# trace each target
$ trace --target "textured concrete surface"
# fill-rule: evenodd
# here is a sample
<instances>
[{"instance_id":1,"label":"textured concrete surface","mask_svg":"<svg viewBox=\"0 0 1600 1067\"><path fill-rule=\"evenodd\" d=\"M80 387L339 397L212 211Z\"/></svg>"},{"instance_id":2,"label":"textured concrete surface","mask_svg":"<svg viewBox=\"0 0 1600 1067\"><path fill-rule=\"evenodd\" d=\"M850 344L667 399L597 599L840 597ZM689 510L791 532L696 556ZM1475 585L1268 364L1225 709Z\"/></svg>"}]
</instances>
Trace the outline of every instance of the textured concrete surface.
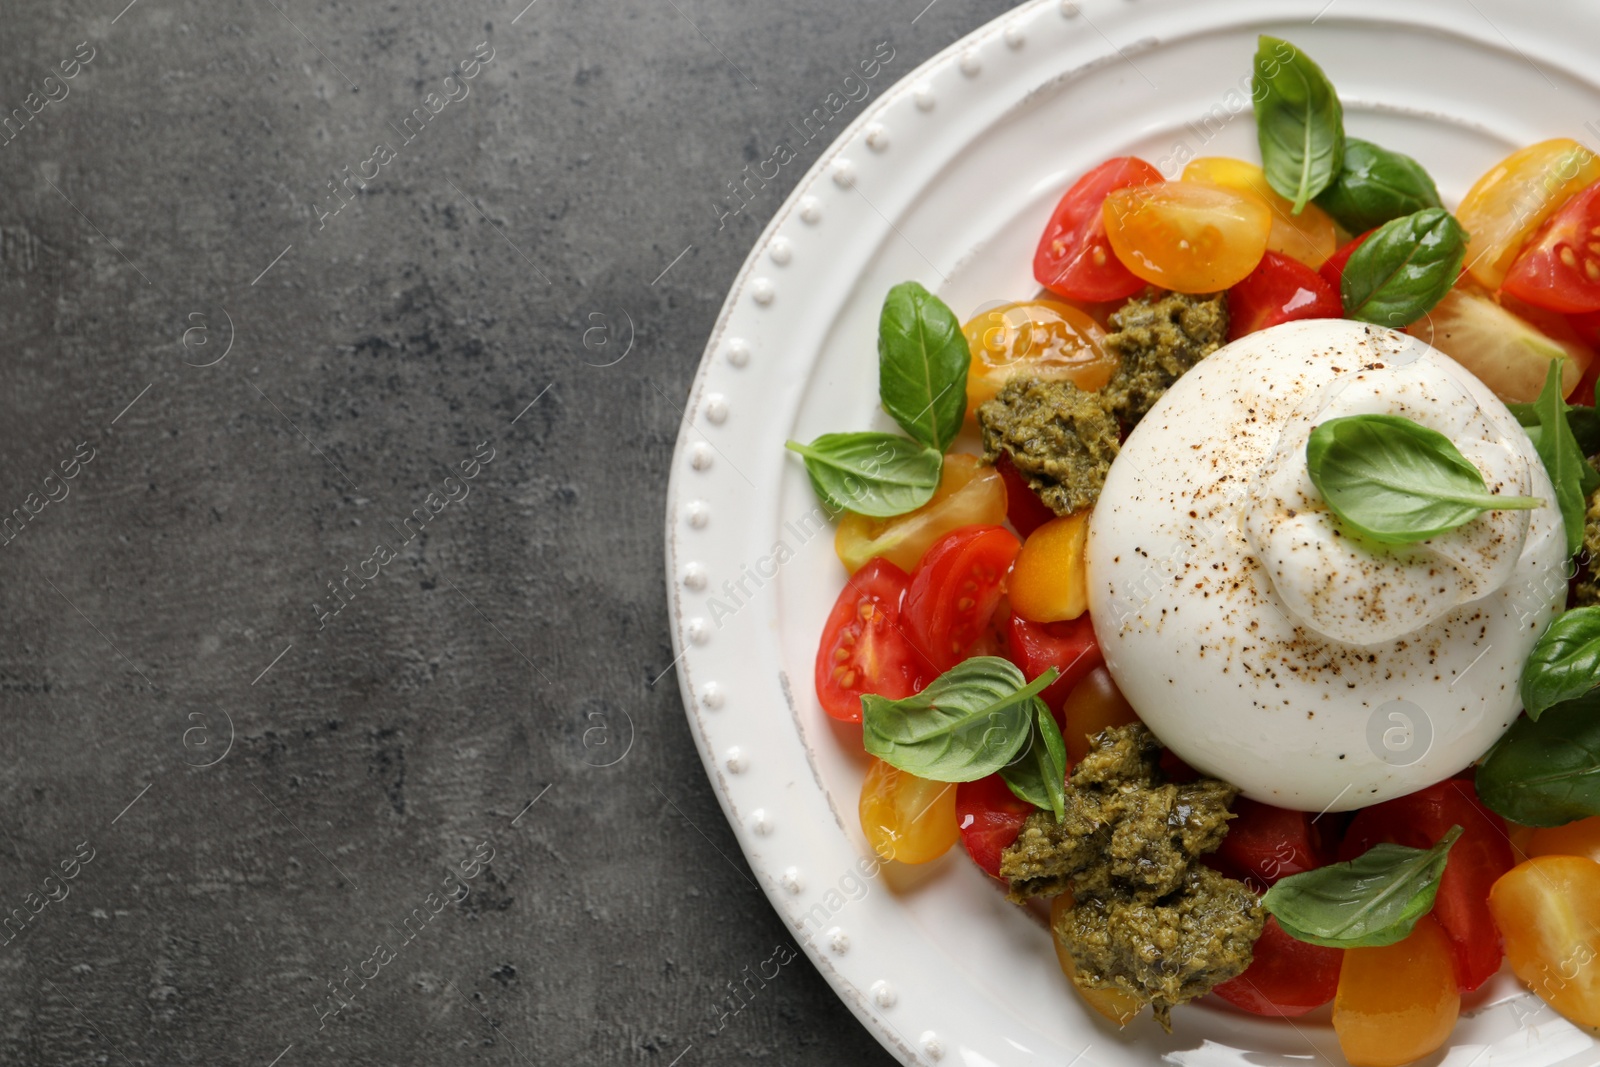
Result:
<instances>
[{"instance_id":1,"label":"textured concrete surface","mask_svg":"<svg viewBox=\"0 0 1600 1067\"><path fill-rule=\"evenodd\" d=\"M998 0L858 4L850 0L760 6L727 0L389 2L18 0L0 22L0 375L0 598L0 991L0 1061L9 1064L566 1064L869 1063L889 1060L803 960L722 1026L727 983L792 941L751 881L692 749L670 668L660 531L668 458L705 335L750 244L822 141L719 232L714 206L731 179L884 39L897 50L880 86L1008 6Z\"/></svg>"}]
</instances>

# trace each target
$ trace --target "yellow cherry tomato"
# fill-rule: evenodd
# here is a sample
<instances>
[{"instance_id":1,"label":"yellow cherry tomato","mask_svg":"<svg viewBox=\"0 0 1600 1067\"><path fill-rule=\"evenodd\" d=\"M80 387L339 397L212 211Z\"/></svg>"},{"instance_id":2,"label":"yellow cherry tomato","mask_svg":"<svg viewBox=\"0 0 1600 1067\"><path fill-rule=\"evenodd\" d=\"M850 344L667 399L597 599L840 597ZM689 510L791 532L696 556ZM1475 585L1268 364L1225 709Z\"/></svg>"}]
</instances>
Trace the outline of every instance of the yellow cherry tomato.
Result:
<instances>
[{"instance_id":1,"label":"yellow cherry tomato","mask_svg":"<svg viewBox=\"0 0 1600 1067\"><path fill-rule=\"evenodd\" d=\"M1561 1014L1582 1027L1600 1027L1600 863L1580 856L1541 855L1520 864L1495 881L1488 903L1503 940L1508 961L1517 977Z\"/></svg>"},{"instance_id":2,"label":"yellow cherry tomato","mask_svg":"<svg viewBox=\"0 0 1600 1067\"><path fill-rule=\"evenodd\" d=\"M963 326L971 354L967 383L968 415L973 417L978 406L995 397L1009 378L1020 373L1050 381L1066 380L1089 392L1102 389L1117 367L1117 357L1101 348L1106 332L1088 312L1055 299L1038 299L1008 304L979 314Z\"/></svg>"},{"instance_id":3,"label":"yellow cherry tomato","mask_svg":"<svg viewBox=\"0 0 1600 1067\"><path fill-rule=\"evenodd\" d=\"M938 488L928 503L904 515L879 519L847 512L839 522L835 539L836 554L852 575L874 557L883 557L908 573L914 569L927 549L942 536L966 525L1001 525L1006 519L1006 494L1002 477L997 470L969 454L946 455Z\"/></svg>"},{"instance_id":4,"label":"yellow cherry tomato","mask_svg":"<svg viewBox=\"0 0 1600 1067\"><path fill-rule=\"evenodd\" d=\"M954 784L927 780L902 771L883 761L874 759L864 781L859 804L859 817L870 846L881 858L909 864L919 864L938 858L954 844L959 835L955 809L956 788Z\"/></svg>"},{"instance_id":5,"label":"yellow cherry tomato","mask_svg":"<svg viewBox=\"0 0 1600 1067\"><path fill-rule=\"evenodd\" d=\"M1354 1067L1400 1067L1431 1053L1446 1042L1458 1019L1460 998L1448 939L1431 915L1422 917L1410 935L1392 946L1345 949L1331 1019L1346 1060Z\"/></svg>"},{"instance_id":6,"label":"yellow cherry tomato","mask_svg":"<svg viewBox=\"0 0 1600 1067\"><path fill-rule=\"evenodd\" d=\"M1109 727L1126 725L1139 721L1137 714L1116 685L1107 669L1102 666L1094 669L1071 689L1063 704L1062 715L1065 721L1063 734L1070 763L1075 765L1088 755L1091 738Z\"/></svg>"},{"instance_id":7,"label":"yellow cherry tomato","mask_svg":"<svg viewBox=\"0 0 1600 1067\"><path fill-rule=\"evenodd\" d=\"M1040 526L1026 539L1014 562L1008 586L1011 607L1018 616L1032 622L1054 622L1077 618L1088 608L1084 554L1089 512L1085 510L1056 518Z\"/></svg>"},{"instance_id":8,"label":"yellow cherry tomato","mask_svg":"<svg viewBox=\"0 0 1600 1067\"><path fill-rule=\"evenodd\" d=\"M1561 826L1528 830L1520 842L1516 830L1510 830L1514 847L1519 846L1525 858L1549 855L1577 856L1600 862L1600 817L1591 817Z\"/></svg>"},{"instance_id":9,"label":"yellow cherry tomato","mask_svg":"<svg viewBox=\"0 0 1600 1067\"><path fill-rule=\"evenodd\" d=\"M1079 975L1074 960L1057 932L1061 916L1075 905L1071 893L1065 893L1052 900L1050 911L1050 924L1059 965L1084 1000L1094 1011L1123 1028L1142 1010L1143 1002L1129 992L1113 987L1094 987L1085 984Z\"/></svg>"},{"instance_id":10,"label":"yellow cherry tomato","mask_svg":"<svg viewBox=\"0 0 1600 1067\"><path fill-rule=\"evenodd\" d=\"M1225 289L1244 279L1257 265L1266 249L1273 213L1259 197L1210 184L1178 181L1114 190L1105 200L1101 211L1110 243L1119 260L1135 275L1153 285L1185 293L1209 293Z\"/></svg>"},{"instance_id":11,"label":"yellow cherry tomato","mask_svg":"<svg viewBox=\"0 0 1600 1067\"><path fill-rule=\"evenodd\" d=\"M1534 231L1578 192L1600 179L1600 157L1570 138L1546 140L1513 153L1488 170L1470 189L1454 214L1470 236L1465 257L1466 268L1479 283L1491 290L1499 288L1519 251Z\"/></svg>"},{"instance_id":12,"label":"yellow cherry tomato","mask_svg":"<svg viewBox=\"0 0 1600 1067\"><path fill-rule=\"evenodd\" d=\"M1319 269L1337 248L1337 227L1332 217L1314 204L1308 202L1298 216L1293 213L1293 202L1277 193L1271 186L1261 168L1245 161L1224 157L1202 157L1189 162L1182 175L1182 180L1206 183L1252 194L1261 199L1272 211L1271 225L1266 248L1294 259L1314 269Z\"/></svg>"}]
</instances>

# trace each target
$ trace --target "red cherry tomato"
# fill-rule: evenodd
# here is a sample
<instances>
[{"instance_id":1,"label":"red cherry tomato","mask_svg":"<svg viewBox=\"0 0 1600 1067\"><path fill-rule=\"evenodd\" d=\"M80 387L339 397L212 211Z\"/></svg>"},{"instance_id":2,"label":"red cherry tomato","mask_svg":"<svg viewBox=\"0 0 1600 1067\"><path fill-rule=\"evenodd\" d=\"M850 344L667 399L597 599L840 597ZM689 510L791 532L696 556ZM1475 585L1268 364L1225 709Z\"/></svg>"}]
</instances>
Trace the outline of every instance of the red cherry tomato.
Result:
<instances>
[{"instance_id":1,"label":"red cherry tomato","mask_svg":"<svg viewBox=\"0 0 1600 1067\"><path fill-rule=\"evenodd\" d=\"M1162 182L1162 175L1155 167L1136 157L1118 157L1103 163L1079 179L1062 197L1043 233L1034 260L1034 276L1041 285L1068 299L1095 302L1123 299L1141 290L1145 284L1125 267L1112 251L1102 217L1102 206L1107 195L1116 189Z\"/></svg>"},{"instance_id":2,"label":"red cherry tomato","mask_svg":"<svg viewBox=\"0 0 1600 1067\"><path fill-rule=\"evenodd\" d=\"M1331 284L1315 270L1296 260L1276 252L1267 251L1253 271L1228 291L1229 336L1231 340L1292 320L1342 317L1343 308L1337 285Z\"/></svg>"},{"instance_id":3,"label":"red cherry tomato","mask_svg":"<svg viewBox=\"0 0 1600 1067\"><path fill-rule=\"evenodd\" d=\"M1236 818L1229 821L1227 834L1217 853L1260 891L1286 877L1319 867L1328 861L1331 850L1325 848L1312 813L1282 809L1239 797L1232 808Z\"/></svg>"},{"instance_id":4,"label":"red cherry tomato","mask_svg":"<svg viewBox=\"0 0 1600 1067\"><path fill-rule=\"evenodd\" d=\"M1002 852L1016 840L1027 817L1036 809L1030 804L1016 797L998 773L984 778L958 784L955 801L957 824L964 846L975 863L989 875L1000 879L1000 861Z\"/></svg>"},{"instance_id":5,"label":"red cherry tomato","mask_svg":"<svg viewBox=\"0 0 1600 1067\"><path fill-rule=\"evenodd\" d=\"M929 548L911 578L903 604L908 636L915 647L929 658L935 671L941 673L963 660L986 635L1003 591L1004 581L1021 542L1001 526L974 525L949 533Z\"/></svg>"},{"instance_id":6,"label":"red cherry tomato","mask_svg":"<svg viewBox=\"0 0 1600 1067\"><path fill-rule=\"evenodd\" d=\"M1040 526L1056 517L1055 512L1040 500L1015 465L1009 452L1003 449L999 453L995 466L1002 478L1006 490L1007 518L1024 539Z\"/></svg>"},{"instance_id":7,"label":"red cherry tomato","mask_svg":"<svg viewBox=\"0 0 1600 1067\"><path fill-rule=\"evenodd\" d=\"M1535 233L1513 263L1503 283L1504 292L1538 307L1565 313L1600 311L1600 245L1595 232L1600 229L1600 183L1595 183L1575 195Z\"/></svg>"},{"instance_id":8,"label":"red cherry tomato","mask_svg":"<svg viewBox=\"0 0 1600 1067\"><path fill-rule=\"evenodd\" d=\"M1341 292L1343 271L1351 255L1375 230L1370 230L1352 239L1338 249L1319 269L1318 273L1333 286L1335 293Z\"/></svg>"},{"instance_id":9,"label":"red cherry tomato","mask_svg":"<svg viewBox=\"0 0 1600 1067\"><path fill-rule=\"evenodd\" d=\"M1075 619L1062 622L1042 623L1031 622L1013 614L1005 628L1005 655L1030 681L1054 666L1060 673L1058 679L1042 692L1041 696L1052 710L1059 710L1071 690L1104 661L1089 616L1087 612Z\"/></svg>"},{"instance_id":10,"label":"red cherry tomato","mask_svg":"<svg viewBox=\"0 0 1600 1067\"><path fill-rule=\"evenodd\" d=\"M1213 992L1236 1007L1258 1015L1281 1017L1302 1015L1332 1000L1336 992L1343 955L1343 950L1303 943L1285 933L1274 918L1269 916L1261 936L1255 943L1252 963L1242 974L1216 986Z\"/></svg>"},{"instance_id":11,"label":"red cherry tomato","mask_svg":"<svg viewBox=\"0 0 1600 1067\"><path fill-rule=\"evenodd\" d=\"M1513 856L1504 821L1481 804L1470 781L1452 777L1417 792L1364 809L1352 821L1339 850L1339 860L1351 859L1383 840L1418 848L1430 847L1453 825L1461 825L1464 833L1451 849L1432 913L1450 941L1458 985L1462 993L1476 989L1501 966L1502 940L1488 906L1489 891L1497 879L1513 867Z\"/></svg>"},{"instance_id":12,"label":"red cherry tomato","mask_svg":"<svg viewBox=\"0 0 1600 1067\"><path fill-rule=\"evenodd\" d=\"M874 558L849 578L827 620L815 663L815 686L824 710L833 718L850 722L861 721L861 695L871 693L897 700L920 691L930 670L908 640L900 623L901 603L910 578L896 566L883 558Z\"/></svg>"}]
</instances>

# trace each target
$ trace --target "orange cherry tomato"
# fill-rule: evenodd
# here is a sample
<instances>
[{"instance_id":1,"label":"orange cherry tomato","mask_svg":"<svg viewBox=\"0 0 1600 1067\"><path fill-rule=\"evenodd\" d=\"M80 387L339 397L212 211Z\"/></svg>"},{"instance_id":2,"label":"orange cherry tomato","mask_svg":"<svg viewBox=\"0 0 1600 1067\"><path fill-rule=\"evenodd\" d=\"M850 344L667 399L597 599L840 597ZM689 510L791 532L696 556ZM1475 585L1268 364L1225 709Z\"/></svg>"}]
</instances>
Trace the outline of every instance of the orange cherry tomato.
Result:
<instances>
[{"instance_id":1,"label":"orange cherry tomato","mask_svg":"<svg viewBox=\"0 0 1600 1067\"><path fill-rule=\"evenodd\" d=\"M1579 856L1600 862L1600 817L1591 817L1561 826L1529 830L1519 844L1525 858L1549 855ZM1514 847L1519 845L1517 836L1513 834Z\"/></svg>"},{"instance_id":2,"label":"orange cherry tomato","mask_svg":"<svg viewBox=\"0 0 1600 1067\"><path fill-rule=\"evenodd\" d=\"M1100 665L1092 671L1070 691L1062 706L1063 734L1070 762L1075 765L1088 754L1090 738L1108 727L1126 725L1138 721L1137 713L1119 690L1107 669Z\"/></svg>"},{"instance_id":3,"label":"orange cherry tomato","mask_svg":"<svg viewBox=\"0 0 1600 1067\"><path fill-rule=\"evenodd\" d=\"M1102 209L1107 234L1115 254L1136 276L1153 285L1185 293L1209 293L1228 288L1245 278L1258 264L1267 247L1273 212L1259 197L1208 184L1182 181L1120 189L1108 194Z\"/></svg>"},{"instance_id":4,"label":"orange cherry tomato","mask_svg":"<svg viewBox=\"0 0 1600 1067\"><path fill-rule=\"evenodd\" d=\"M900 770L883 761L874 759L863 783L859 806L861 825L871 847L881 858L909 864L920 864L938 858L954 844L959 835L956 813L956 785L924 779Z\"/></svg>"},{"instance_id":5,"label":"orange cherry tomato","mask_svg":"<svg viewBox=\"0 0 1600 1067\"><path fill-rule=\"evenodd\" d=\"M1600 178L1600 157L1570 138L1558 138L1534 144L1509 155L1481 176L1467 193L1456 212L1457 219L1470 236L1465 257L1466 268L1479 283L1490 290L1498 289L1527 239L1574 195Z\"/></svg>"},{"instance_id":6,"label":"orange cherry tomato","mask_svg":"<svg viewBox=\"0 0 1600 1067\"><path fill-rule=\"evenodd\" d=\"M1584 1027L1600 1027L1600 862L1577 856L1543 855L1520 864L1496 881L1488 901L1504 941L1506 954L1516 976L1565 1017Z\"/></svg>"},{"instance_id":7,"label":"orange cherry tomato","mask_svg":"<svg viewBox=\"0 0 1600 1067\"><path fill-rule=\"evenodd\" d=\"M835 539L836 554L852 575L874 557L885 558L907 572L913 571L928 548L944 535L967 525L1000 525L1007 518L1007 496L1003 478L995 468L982 464L978 457L967 454L946 455L938 488L926 505L904 515L881 519L846 512L838 526Z\"/></svg>"},{"instance_id":8,"label":"orange cherry tomato","mask_svg":"<svg viewBox=\"0 0 1600 1067\"><path fill-rule=\"evenodd\" d=\"M1142 1002L1131 993L1115 988L1098 988L1085 985L1080 981L1074 959L1059 936L1055 936L1058 920L1064 912L1074 906L1072 895L1067 892L1051 900L1050 923L1058 962L1063 972L1072 982L1078 993L1091 1008L1107 1019L1124 1028L1143 1008Z\"/></svg>"},{"instance_id":9,"label":"orange cherry tomato","mask_svg":"<svg viewBox=\"0 0 1600 1067\"><path fill-rule=\"evenodd\" d=\"M1293 202L1279 195L1271 186L1261 168L1245 161L1224 157L1202 157L1189 162L1182 175L1183 180L1206 183L1255 195L1271 209L1273 215L1266 249L1287 256L1317 271L1337 248L1336 224L1328 214L1313 203L1307 203L1298 216L1293 213Z\"/></svg>"},{"instance_id":10,"label":"orange cherry tomato","mask_svg":"<svg viewBox=\"0 0 1600 1067\"><path fill-rule=\"evenodd\" d=\"M1084 556L1089 512L1085 510L1054 519L1039 527L1027 538L1016 558L1009 583L1009 594L1013 611L1023 619L1034 622L1054 622L1075 619L1087 609L1087 595Z\"/></svg>"},{"instance_id":11,"label":"orange cherry tomato","mask_svg":"<svg viewBox=\"0 0 1600 1067\"><path fill-rule=\"evenodd\" d=\"M1392 946L1346 949L1333 1004L1332 1020L1342 1051L1352 1067L1401 1067L1434 1051L1446 1042L1458 1018L1460 999L1448 940L1432 916L1423 916L1409 936Z\"/></svg>"},{"instance_id":12,"label":"orange cherry tomato","mask_svg":"<svg viewBox=\"0 0 1600 1067\"><path fill-rule=\"evenodd\" d=\"M1107 383L1117 367L1118 358L1101 347L1107 332L1085 311L1062 301L1040 299L1009 304L983 312L967 322L963 328L972 356L967 381L968 415L973 416L978 406L995 397L1009 378L1020 373L1050 381L1066 380L1087 391L1097 391Z\"/></svg>"}]
</instances>

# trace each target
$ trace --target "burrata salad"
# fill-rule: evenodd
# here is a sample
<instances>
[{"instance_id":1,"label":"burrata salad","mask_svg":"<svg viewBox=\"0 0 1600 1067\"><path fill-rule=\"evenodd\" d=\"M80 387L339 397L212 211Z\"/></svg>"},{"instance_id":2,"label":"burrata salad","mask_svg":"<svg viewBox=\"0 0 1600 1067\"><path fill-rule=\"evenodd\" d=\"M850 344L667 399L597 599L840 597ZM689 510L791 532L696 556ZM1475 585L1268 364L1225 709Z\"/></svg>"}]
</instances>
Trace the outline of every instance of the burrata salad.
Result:
<instances>
[{"instance_id":1,"label":"burrata salad","mask_svg":"<svg viewBox=\"0 0 1600 1067\"><path fill-rule=\"evenodd\" d=\"M885 861L925 864L956 844L1017 903L1047 902L1055 949L1070 985L1100 1015L1125 1026L1145 1009L1170 1030L1173 1008L1198 998L1257 1015L1295 1017L1326 1006L1348 1062L1364 1067L1409 1063L1447 1044L1463 998L1504 966L1559 1012L1584 1027L1600 1026L1600 490L1595 346L1600 343L1600 157L1565 137L1519 149L1485 173L1452 212L1417 159L1346 135L1338 95L1319 66L1289 42L1262 36L1251 80L1262 159L1192 158L1174 181L1136 157L1111 158L1073 181L1048 219L1032 266L1042 293L980 311L967 323L915 280L893 287L883 303L878 342L880 403L902 432L841 432L790 444L837 523L835 548L848 577L822 632L813 679L822 710L859 728L868 766L858 808L865 839Z\"/></svg>"}]
</instances>

